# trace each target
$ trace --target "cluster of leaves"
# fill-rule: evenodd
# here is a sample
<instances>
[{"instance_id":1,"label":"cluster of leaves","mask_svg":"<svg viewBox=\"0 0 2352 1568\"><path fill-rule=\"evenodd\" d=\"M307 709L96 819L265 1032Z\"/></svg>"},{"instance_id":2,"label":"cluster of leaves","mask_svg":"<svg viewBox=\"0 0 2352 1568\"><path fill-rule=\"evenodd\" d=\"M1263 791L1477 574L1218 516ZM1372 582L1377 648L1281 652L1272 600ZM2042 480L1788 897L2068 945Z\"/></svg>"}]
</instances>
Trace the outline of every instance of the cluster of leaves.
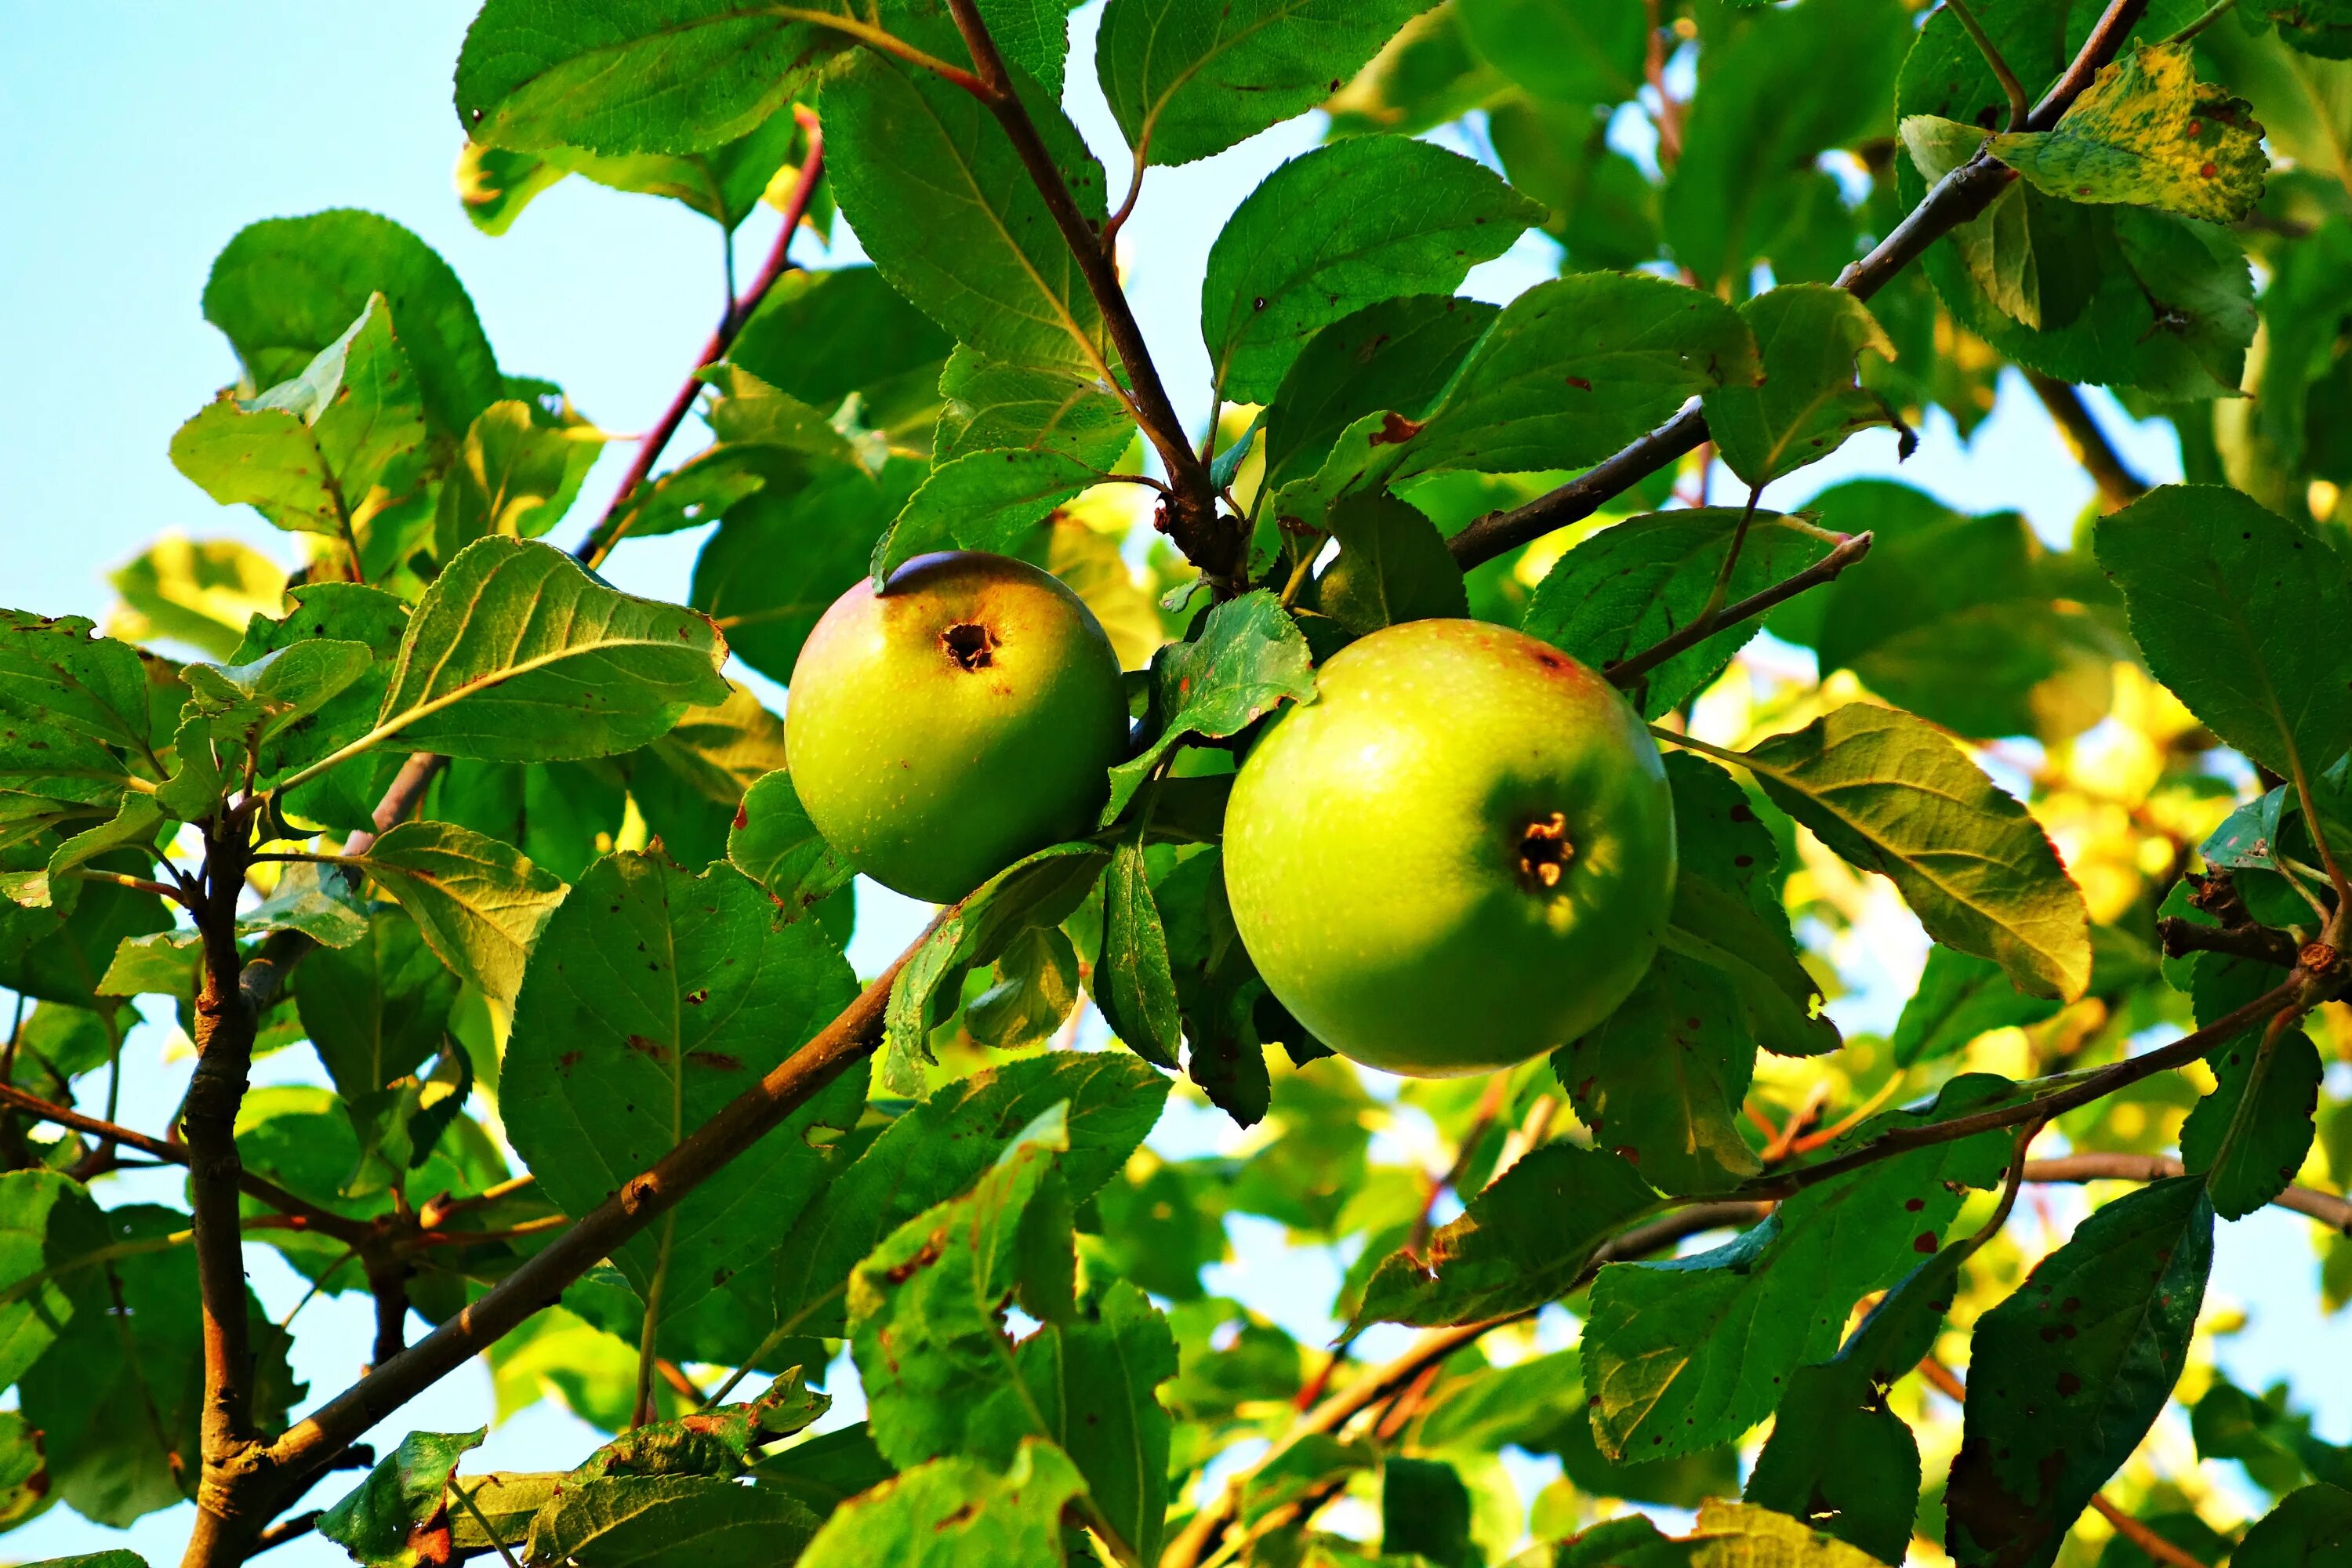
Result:
<instances>
[{"instance_id":1,"label":"cluster of leaves","mask_svg":"<svg viewBox=\"0 0 2352 1568\"><path fill-rule=\"evenodd\" d=\"M1530 1563L1900 1562L1918 1534L1969 1568L2053 1563L2094 1499L2192 1558L2315 1563L2352 1531L2352 1467L2288 1402L2217 1379L2197 1332L2216 1226L2282 1201L2339 1215L2352 1113L2322 1093L2352 854L2352 542L2336 511L2351 267L2340 25L2327 5L2125 5L2126 38L2084 4L1584 0L1110 0L1092 65L1140 184L1322 104L1332 135L1250 192L1211 247L1200 311L1218 416L1198 447L1169 416L1111 275L1109 182L1066 113L1066 8L1055 4L593 7L489 0L457 65L463 200L491 233L567 174L684 202L730 235L763 196L820 229L845 219L873 265L786 274L737 307L692 392L714 441L616 498L575 558L549 544L604 439L550 384L504 374L456 275L408 230L354 211L255 224L221 253L204 297L244 374L171 440L189 479L306 541L294 580L232 544L165 540L123 571L114 626L10 612L0 635L0 982L29 1000L7 1045L0 1182L0 1524L58 1501L114 1526L280 1464L307 1482L376 1415L314 1453L279 1323L218 1291L206 1234L272 1246L317 1292L373 1294L389 1363L412 1310L462 1348L478 1313L536 1291L488 1350L503 1413L549 1396L619 1436L576 1467L464 1474L480 1434L414 1433L318 1524L367 1565L523 1552L533 1562L1482 1563L1534 1534ZM1508 623L1616 676L1665 742L1681 850L1671 930L1635 994L1591 1033L1491 1083L1373 1086L1305 1032L1259 981L1226 908L1216 838L1234 759L1347 642L1399 621L1465 614ZM942 546L1024 555L1075 588L1135 669L1136 736L1095 834L1005 868L861 993L846 867L814 833L784 772L780 722L726 661L782 682L821 608L862 577ZM2139 496L2118 468L2074 549L1881 480L1766 510L1759 491L1871 427L1980 421L2008 363L2171 421L2192 483ZM52 1113L124 1057L139 996L166 997L201 1055L186 1117L154 1138ZM1237 1215L1343 1258L1331 1352L1209 1288ZM2085 1174L2141 1178L2035 1265L2002 1226L2045 1125ZM1890 1037L1843 1033L1823 1006L1898 900L1935 945ZM2133 1459L2179 1388L2199 1447L2283 1500L2234 1542L2211 1500ZM706 529L685 607L625 594L590 569L627 539ZM1996 194L1902 272L1875 250L1933 185L1993 168ZM1647 432L1691 406L1748 500L1685 493ZM1145 1145L1174 1091L1252 1131L1229 1155L1172 1159ZM1556 241L1561 274L1497 308L1455 291L1533 228ZM1598 464L1619 479L1598 519L1469 544ZM188 1211L100 1202L127 1150L195 1166ZM2008 83L2056 80L2088 38L2113 57L2047 124L2014 116ZM1155 490L1163 521L1202 505L1234 551L1190 562L1145 525ZM2130 1053L2158 1025L2200 1032L2205 1093ZM1906 1378L1950 1347L1971 1379L1957 1432ZM244 1090L254 1054L314 1051L320 1087ZM1564 1476L1525 1513L1497 1455L1554 1454ZM811 1436L845 1350L866 1415ZM247 1318L244 1364L206 1363L205 1313ZM1349 1359L1381 1323L1427 1331L1388 1369ZM1377 1507L1377 1544L1322 1527L1339 1498ZM1680 1538L1609 1500L1700 1509ZM1490 160L1417 134L1470 115ZM254 1541L215 1529L196 1561L234 1562ZM1073 1049L1089 1005L1122 1048ZM2352 1296L2340 1216L2326 1289ZM225 1169L242 1215L205 1211ZM1794 647L1822 679L1774 678Z\"/></svg>"}]
</instances>

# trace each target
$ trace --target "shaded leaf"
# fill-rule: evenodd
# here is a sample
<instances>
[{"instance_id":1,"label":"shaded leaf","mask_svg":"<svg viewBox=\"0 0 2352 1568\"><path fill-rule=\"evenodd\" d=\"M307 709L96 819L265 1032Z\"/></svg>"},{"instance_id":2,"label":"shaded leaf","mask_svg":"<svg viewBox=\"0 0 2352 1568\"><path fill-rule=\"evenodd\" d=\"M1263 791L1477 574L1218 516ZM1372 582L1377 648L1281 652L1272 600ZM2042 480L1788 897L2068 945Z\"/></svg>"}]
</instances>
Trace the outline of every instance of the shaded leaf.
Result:
<instances>
[{"instance_id":1,"label":"shaded leaf","mask_svg":"<svg viewBox=\"0 0 2352 1568\"><path fill-rule=\"evenodd\" d=\"M601 1568L758 1568L793 1559L816 1532L818 1521L803 1503L776 1489L745 1486L716 1477L680 1475L599 1479L564 1483L532 1522L530 1538L530 1561L590 1563Z\"/></svg>"},{"instance_id":2,"label":"shaded leaf","mask_svg":"<svg viewBox=\"0 0 2352 1568\"><path fill-rule=\"evenodd\" d=\"M1357 1320L1396 1321L1425 1326L1476 1321L1528 1310L1565 1295L1603 1242L1656 1208L1660 1200L1631 1163L1612 1153L1560 1142L1536 1148L1468 1203L1466 1213L1433 1232L1422 1259L1401 1251L1382 1259L1366 1289Z\"/></svg>"},{"instance_id":3,"label":"shaded leaf","mask_svg":"<svg viewBox=\"0 0 2352 1568\"><path fill-rule=\"evenodd\" d=\"M1454 468L1506 472L1581 467L1608 456L1675 411L1688 396L1714 386L1753 384L1761 373L1751 331L1738 311L1708 293L1644 275L1587 272L1537 285L1510 302L1462 366L1405 458L1409 473Z\"/></svg>"},{"instance_id":4,"label":"shaded leaf","mask_svg":"<svg viewBox=\"0 0 2352 1568\"><path fill-rule=\"evenodd\" d=\"M1958 1563L2038 1568L2053 1561L2070 1526L2097 1489L2138 1445L2166 1402L2183 1366L2211 1259L2213 1211L2201 1180L2183 1177L2139 1188L2091 1215L2063 1246L2041 1262L2016 1292L1979 1320L1972 1337L1963 1443L1946 1493L1947 1545Z\"/></svg>"},{"instance_id":5,"label":"shaded leaf","mask_svg":"<svg viewBox=\"0 0 2352 1568\"><path fill-rule=\"evenodd\" d=\"M814 921L782 926L758 888L727 866L695 878L655 855L613 854L592 866L540 936L517 1001L503 1072L500 1110L509 1135L550 1198L577 1217L666 1155L814 1035L855 996L848 965ZM856 1121L864 1082L849 1074L790 1116L784 1128L700 1184L615 1253L614 1260L688 1360L731 1359L697 1333L697 1308L742 1273L753 1288L752 1318L765 1306L766 1277L757 1267L812 1196L830 1163L832 1137Z\"/></svg>"},{"instance_id":6,"label":"shaded leaf","mask_svg":"<svg viewBox=\"0 0 2352 1568\"><path fill-rule=\"evenodd\" d=\"M410 1432L392 1454L378 1463L362 1482L318 1519L319 1534L343 1546L355 1561L378 1568L408 1568L448 1563L454 1551L449 1517L459 1510L446 1495L463 1454L482 1445L488 1427L467 1433Z\"/></svg>"},{"instance_id":7,"label":"shaded leaf","mask_svg":"<svg viewBox=\"0 0 2352 1568\"><path fill-rule=\"evenodd\" d=\"M1320 468L1347 427L1368 416L1396 409L1412 416L1423 413L1499 312L1491 305L1450 295L1428 294L1379 301L1320 330L1305 342L1286 370L1264 417L1265 489L1270 492Z\"/></svg>"},{"instance_id":8,"label":"shaded leaf","mask_svg":"<svg viewBox=\"0 0 2352 1568\"><path fill-rule=\"evenodd\" d=\"M760 777L744 795L728 838L727 858L735 868L761 887L778 903L783 920L789 922L852 881L855 869L827 845L809 819L785 771L778 770Z\"/></svg>"},{"instance_id":9,"label":"shaded leaf","mask_svg":"<svg viewBox=\"0 0 2352 1568\"><path fill-rule=\"evenodd\" d=\"M2239 491L2218 486L2167 486L2097 522L2093 535L2100 563L2122 586L2134 635L2153 672L2228 743L2284 777L2310 777L2352 742L2352 644L2331 632L2352 592L2342 559L2309 530L2279 517Z\"/></svg>"},{"instance_id":10,"label":"shaded leaf","mask_svg":"<svg viewBox=\"0 0 2352 1568\"><path fill-rule=\"evenodd\" d=\"M1349 495L1333 506L1326 521L1340 549L1317 583L1318 605L1349 632L1360 635L1408 620L1467 616L1468 605L1460 570L1428 515L1384 490Z\"/></svg>"},{"instance_id":11,"label":"shaded leaf","mask_svg":"<svg viewBox=\"0 0 2352 1568\"><path fill-rule=\"evenodd\" d=\"M1139 1055L1159 1067L1173 1069L1181 1042L1181 1022L1166 932L1149 881L1140 846L1125 842L1115 850L1102 882L1104 921L1100 947L1088 986L1111 1031Z\"/></svg>"},{"instance_id":12,"label":"shaded leaf","mask_svg":"<svg viewBox=\"0 0 2352 1568\"><path fill-rule=\"evenodd\" d=\"M2267 1020L2259 1020L2205 1055L2217 1080L2215 1089L2200 1100L2179 1131L2182 1164L2191 1173L2204 1173L2213 1208L2220 1217L2235 1221L2266 1205L2294 1181L2311 1148L2323 1071L2318 1048L2298 1023L2284 1029L2263 1048ZM2209 953L2197 962L2192 991L2198 1024L2206 1026L2273 988L2280 971L2257 962Z\"/></svg>"},{"instance_id":13,"label":"shaded leaf","mask_svg":"<svg viewBox=\"0 0 2352 1568\"><path fill-rule=\"evenodd\" d=\"M1919 983L1905 1002L1890 1042L1896 1064L1905 1068L1957 1055L1978 1037L1992 1030L2035 1024L2053 1016L2061 1005L2053 999L2029 995L2014 987L1997 963L1945 946L1930 948Z\"/></svg>"},{"instance_id":14,"label":"shaded leaf","mask_svg":"<svg viewBox=\"0 0 2352 1568\"><path fill-rule=\"evenodd\" d=\"M1077 459L1054 450L1013 449L971 452L939 465L914 493L875 550L870 574L878 593L897 568L918 554L956 547L1003 554L1015 548L1053 510L1105 477Z\"/></svg>"}]
</instances>

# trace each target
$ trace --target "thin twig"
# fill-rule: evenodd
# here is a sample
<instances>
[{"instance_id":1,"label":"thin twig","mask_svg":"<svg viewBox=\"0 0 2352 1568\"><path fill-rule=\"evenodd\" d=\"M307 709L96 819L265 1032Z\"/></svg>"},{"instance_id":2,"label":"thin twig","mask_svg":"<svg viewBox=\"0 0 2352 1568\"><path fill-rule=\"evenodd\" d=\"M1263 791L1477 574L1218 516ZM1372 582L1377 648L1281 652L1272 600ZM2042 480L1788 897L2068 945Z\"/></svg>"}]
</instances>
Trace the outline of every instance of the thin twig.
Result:
<instances>
[{"instance_id":1,"label":"thin twig","mask_svg":"<svg viewBox=\"0 0 2352 1568\"><path fill-rule=\"evenodd\" d=\"M2291 968L2298 962L2298 945L2291 933L2263 925L2211 926L2180 917L2164 916L2157 921L2157 932L2165 956L2178 958L2196 952L2211 952L2242 957L2284 968Z\"/></svg>"},{"instance_id":2,"label":"thin twig","mask_svg":"<svg viewBox=\"0 0 2352 1568\"><path fill-rule=\"evenodd\" d=\"M257 1534L248 1557L260 1553L311 1532L325 1510L311 1510L277 1521L265 1528Z\"/></svg>"},{"instance_id":3,"label":"thin twig","mask_svg":"<svg viewBox=\"0 0 2352 1568\"><path fill-rule=\"evenodd\" d=\"M722 318L667 408L646 437L604 514L575 551L575 557L591 569L598 567L632 526L641 511L639 493L662 453L681 425L703 386L699 373L724 357L738 333L783 272L790 268L789 249L823 172L823 135L814 116L797 107L794 111L806 137L809 148L784 208L782 226L761 269L744 296L728 300Z\"/></svg>"},{"instance_id":4,"label":"thin twig","mask_svg":"<svg viewBox=\"0 0 2352 1568\"><path fill-rule=\"evenodd\" d=\"M1623 688L1680 653L1727 627L1762 615L1814 586L1831 582L1869 552L1874 536L1867 532L1845 538L1817 563L1723 609L1710 621L1702 616L1651 647L1605 668L1602 673L1613 683Z\"/></svg>"},{"instance_id":5,"label":"thin twig","mask_svg":"<svg viewBox=\"0 0 2352 1568\"><path fill-rule=\"evenodd\" d=\"M974 0L949 0L949 6L987 91L982 96L1031 177L1092 296L1129 384L1125 393L1146 437L1160 458L1172 487L1167 504L1169 531L1179 549L1213 579L1236 588L1245 569L1246 534L1218 515L1215 487L1207 468L1191 447L1099 235L1081 215L1058 168L1026 110Z\"/></svg>"},{"instance_id":6,"label":"thin twig","mask_svg":"<svg viewBox=\"0 0 2352 1568\"><path fill-rule=\"evenodd\" d=\"M2218 0L2209 9L2163 40L2163 46L2171 46L2189 40L2235 8L2239 0Z\"/></svg>"},{"instance_id":7,"label":"thin twig","mask_svg":"<svg viewBox=\"0 0 2352 1568\"><path fill-rule=\"evenodd\" d=\"M2080 1184L2105 1180L2147 1183L2185 1175L2184 1163L2176 1157L2115 1152L2089 1152L2027 1163L2024 1179L2040 1184ZM2272 1200L2273 1205L2305 1215L2342 1235L2352 1236L2352 1199L2298 1185L2289 1185Z\"/></svg>"},{"instance_id":8,"label":"thin twig","mask_svg":"<svg viewBox=\"0 0 2352 1568\"><path fill-rule=\"evenodd\" d=\"M1453 536L1448 547L1462 568L1475 566L1591 514L1625 489L1697 447L1708 436L1705 417L1695 403L1660 426L1556 489L1513 510L1479 518ZM1866 300L1939 237L1976 216L2016 177L2013 171L1981 153L1948 174L1866 257L1846 268L1836 285ZM2147 0L2112 0L2065 73L2028 115L2027 130L2047 130L2115 54L2147 6Z\"/></svg>"},{"instance_id":9,"label":"thin twig","mask_svg":"<svg viewBox=\"0 0 2352 1568\"><path fill-rule=\"evenodd\" d=\"M2022 129L2031 111L2025 90L1979 20L1968 0L1945 0L1945 4L1969 37L1996 79L2009 102L2011 114L2008 129L2013 132Z\"/></svg>"},{"instance_id":10,"label":"thin twig","mask_svg":"<svg viewBox=\"0 0 2352 1568\"><path fill-rule=\"evenodd\" d=\"M2145 495L2150 487L2126 466L2074 385L2027 367L2024 374L2098 489L2106 510L2118 510Z\"/></svg>"}]
</instances>

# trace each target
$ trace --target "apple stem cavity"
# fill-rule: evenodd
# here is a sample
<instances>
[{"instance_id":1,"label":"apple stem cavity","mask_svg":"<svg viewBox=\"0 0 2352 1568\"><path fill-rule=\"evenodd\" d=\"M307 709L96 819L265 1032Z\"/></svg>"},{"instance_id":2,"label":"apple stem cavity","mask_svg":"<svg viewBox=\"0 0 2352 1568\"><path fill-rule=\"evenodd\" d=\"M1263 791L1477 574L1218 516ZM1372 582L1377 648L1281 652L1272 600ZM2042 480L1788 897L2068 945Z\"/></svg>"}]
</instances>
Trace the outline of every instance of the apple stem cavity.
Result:
<instances>
[{"instance_id":1,"label":"apple stem cavity","mask_svg":"<svg viewBox=\"0 0 2352 1568\"><path fill-rule=\"evenodd\" d=\"M976 672L989 668L993 662L993 653L1001 641L991 628L975 622L961 622L948 626L940 635L940 645L953 661L966 672Z\"/></svg>"},{"instance_id":2,"label":"apple stem cavity","mask_svg":"<svg viewBox=\"0 0 2352 1568\"><path fill-rule=\"evenodd\" d=\"M1574 853L1574 847L1567 836L1564 814L1554 812L1528 823L1523 830L1519 847L1519 867L1522 880L1531 891L1557 889Z\"/></svg>"}]
</instances>

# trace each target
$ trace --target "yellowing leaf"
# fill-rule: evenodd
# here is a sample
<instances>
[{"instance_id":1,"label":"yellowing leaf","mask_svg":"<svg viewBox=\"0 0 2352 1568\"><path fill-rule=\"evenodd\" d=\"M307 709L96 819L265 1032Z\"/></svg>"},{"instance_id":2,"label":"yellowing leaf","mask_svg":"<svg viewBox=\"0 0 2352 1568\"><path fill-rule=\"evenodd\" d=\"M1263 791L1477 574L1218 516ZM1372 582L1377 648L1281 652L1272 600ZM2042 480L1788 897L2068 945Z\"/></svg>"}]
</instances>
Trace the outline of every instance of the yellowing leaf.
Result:
<instances>
[{"instance_id":1,"label":"yellowing leaf","mask_svg":"<svg viewBox=\"0 0 2352 1568\"><path fill-rule=\"evenodd\" d=\"M2196 79L2189 42L2136 48L2106 67L2050 132L2006 133L1991 138L1990 151L2040 189L2070 201L2141 205L2219 223L2243 219L2263 195L2268 163L2261 144L2263 132L2248 102Z\"/></svg>"}]
</instances>

